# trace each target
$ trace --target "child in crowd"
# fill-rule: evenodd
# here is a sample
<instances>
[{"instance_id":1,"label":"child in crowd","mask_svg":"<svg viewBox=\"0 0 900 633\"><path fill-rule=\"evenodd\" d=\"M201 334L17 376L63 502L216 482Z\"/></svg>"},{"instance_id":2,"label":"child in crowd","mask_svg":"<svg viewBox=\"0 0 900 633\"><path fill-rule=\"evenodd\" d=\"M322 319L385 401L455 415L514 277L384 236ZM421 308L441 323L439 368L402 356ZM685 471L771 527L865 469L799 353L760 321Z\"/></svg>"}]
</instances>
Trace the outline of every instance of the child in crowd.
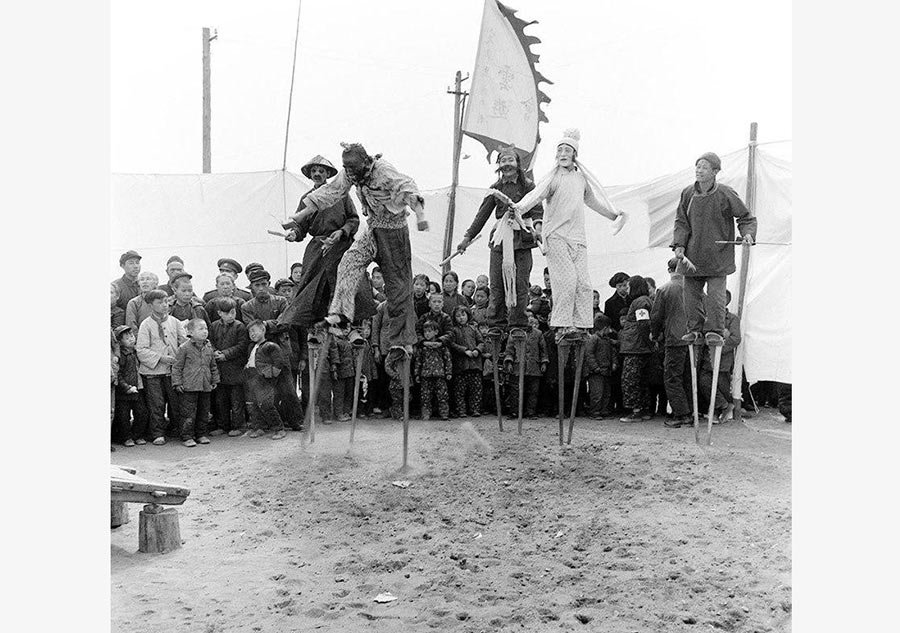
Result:
<instances>
[{"instance_id":1,"label":"child in crowd","mask_svg":"<svg viewBox=\"0 0 900 633\"><path fill-rule=\"evenodd\" d=\"M622 387L624 406L630 413L619 420L623 422L637 422L650 419L652 415L648 408L649 404L648 385L650 356L652 352L650 312L653 304L648 295L649 291L646 281L638 274L629 278L629 295L630 303L619 334L619 350L622 360Z\"/></svg>"},{"instance_id":2,"label":"child in crowd","mask_svg":"<svg viewBox=\"0 0 900 633\"><path fill-rule=\"evenodd\" d=\"M198 444L209 444L208 434L208 423L211 406L211 393L219 383L219 374L212 345L208 340L208 326L202 318L195 318L188 321L187 328L188 340L179 347L176 354L176 361L172 367L172 385L181 396L181 440L184 447L194 447Z\"/></svg>"},{"instance_id":3,"label":"child in crowd","mask_svg":"<svg viewBox=\"0 0 900 633\"><path fill-rule=\"evenodd\" d=\"M597 421L611 416L610 405L610 382L612 374L618 367L618 358L616 334L611 325L610 319L601 311L595 316L593 332L585 343L584 358L584 372L587 376L589 400L589 416Z\"/></svg>"},{"instance_id":4,"label":"child in crowd","mask_svg":"<svg viewBox=\"0 0 900 633\"><path fill-rule=\"evenodd\" d=\"M452 321L450 316L445 310L445 301L444 296L440 293L429 295L429 311L418 319L416 329L420 344L424 337L423 332L423 325L426 320L432 320L438 325L438 334L437 338L446 345L450 341L452 326Z\"/></svg>"},{"instance_id":5,"label":"child in crowd","mask_svg":"<svg viewBox=\"0 0 900 633\"><path fill-rule=\"evenodd\" d=\"M738 316L726 309L732 298L731 292L726 289L726 298L725 302L726 310L723 335L724 341L720 358L720 363L714 409L714 424L718 424L731 419L732 409L731 381L734 364L734 352L741 340L740 322ZM708 412L709 402L709 397L712 385L712 363L709 346L703 346L698 352L698 402L701 412ZM709 303L708 295L703 295L704 306L707 310Z\"/></svg>"},{"instance_id":6,"label":"child in crowd","mask_svg":"<svg viewBox=\"0 0 900 633\"><path fill-rule=\"evenodd\" d=\"M428 288L427 293L429 297L435 294L441 294L442 291L439 283L435 281L428 281Z\"/></svg>"},{"instance_id":7,"label":"child in crowd","mask_svg":"<svg viewBox=\"0 0 900 633\"><path fill-rule=\"evenodd\" d=\"M389 350L389 343L387 337L389 317L386 310L387 306L386 302L382 302L378 306L372 320L370 344L376 371L372 378L370 385L370 404L373 415L386 417L391 403L389 384L390 380L386 372L384 361L384 354Z\"/></svg>"},{"instance_id":8,"label":"child in crowd","mask_svg":"<svg viewBox=\"0 0 900 633\"><path fill-rule=\"evenodd\" d=\"M286 437L283 421L276 406L276 388L279 375L289 367L279 344L266 340L266 324L259 320L254 320L247 324L248 335L252 344L244 372L244 384L251 429L247 437L255 438L265 435L266 429L275 431L271 439L276 440Z\"/></svg>"},{"instance_id":9,"label":"child in crowd","mask_svg":"<svg viewBox=\"0 0 900 633\"><path fill-rule=\"evenodd\" d=\"M135 333L129 326L120 325L114 331L119 348L115 406L115 423L113 431L113 441L123 442L126 447L146 444L147 422L147 413L143 398L139 391L142 386L138 367L139 363L135 349L136 341ZM135 419L132 424L132 413Z\"/></svg>"},{"instance_id":10,"label":"child in crowd","mask_svg":"<svg viewBox=\"0 0 900 633\"><path fill-rule=\"evenodd\" d=\"M545 338L539 329L537 319L531 311L526 310L529 325L524 347L525 364L524 369L524 393L523 416L531 419L536 418L538 393L540 388L540 383L547 370L549 359ZM518 403L519 397L518 390L519 360L514 340L511 336L506 343L504 362L509 387L508 392L508 407L511 415L518 416Z\"/></svg>"},{"instance_id":11,"label":"child in crowd","mask_svg":"<svg viewBox=\"0 0 900 633\"><path fill-rule=\"evenodd\" d=\"M480 417L482 401L482 355L484 351L484 340L476 325L471 321L471 313L467 307L458 305L453 312L453 325L449 345L453 361L453 388L458 416L465 417L467 413L472 417Z\"/></svg>"},{"instance_id":12,"label":"child in crowd","mask_svg":"<svg viewBox=\"0 0 900 633\"><path fill-rule=\"evenodd\" d=\"M114 329L125 324L125 310L118 305L119 295L119 290L115 283L110 284L111 309L110 307L111 315L111 328Z\"/></svg>"},{"instance_id":13,"label":"child in crowd","mask_svg":"<svg viewBox=\"0 0 900 633\"><path fill-rule=\"evenodd\" d=\"M413 301L417 320L429 310L428 297L427 292L429 280L428 276L424 274L417 274L413 279Z\"/></svg>"},{"instance_id":14,"label":"child in crowd","mask_svg":"<svg viewBox=\"0 0 900 633\"><path fill-rule=\"evenodd\" d=\"M476 284L476 289L481 288L489 288L489 278L486 274L481 274L476 277L475 286Z\"/></svg>"},{"instance_id":15,"label":"child in crowd","mask_svg":"<svg viewBox=\"0 0 900 633\"><path fill-rule=\"evenodd\" d=\"M220 382L213 395L213 429L209 435L227 433L230 438L242 435L246 429L245 400L243 384L243 369L246 362L249 340L246 326L237 319L237 299L230 297L221 297L209 302L215 309L216 318L210 326L210 340L214 349L214 358L218 364Z\"/></svg>"},{"instance_id":16,"label":"child in crowd","mask_svg":"<svg viewBox=\"0 0 900 633\"><path fill-rule=\"evenodd\" d=\"M596 317L598 313L604 312L600 305L600 293L595 289L593 292L593 316Z\"/></svg>"},{"instance_id":17,"label":"child in crowd","mask_svg":"<svg viewBox=\"0 0 900 633\"><path fill-rule=\"evenodd\" d=\"M137 332L140 325L146 318L150 316L151 310L150 305L146 299L147 293L157 288L158 278L156 274L148 271L142 271L138 276L137 281L140 292L137 296L130 299L125 308L124 324L127 325Z\"/></svg>"},{"instance_id":18,"label":"child in crowd","mask_svg":"<svg viewBox=\"0 0 900 633\"><path fill-rule=\"evenodd\" d=\"M460 293L469 300L470 306L473 300L473 295L476 288L474 280L468 279L462 282Z\"/></svg>"},{"instance_id":19,"label":"child in crowd","mask_svg":"<svg viewBox=\"0 0 900 633\"><path fill-rule=\"evenodd\" d=\"M139 361L139 369L147 408L150 420L150 430L154 445L165 445L166 422L165 411L167 403L177 423L180 409L180 395L172 388L171 375L178 348L187 340L184 327L180 321L169 316L167 296L163 290L151 290L145 297L151 308L151 315L140 324L136 345L136 351Z\"/></svg>"},{"instance_id":20,"label":"child in crowd","mask_svg":"<svg viewBox=\"0 0 900 633\"><path fill-rule=\"evenodd\" d=\"M474 304L472 308L472 321L477 324L487 323L490 314L489 303L490 291L488 287L484 287L475 289L473 296Z\"/></svg>"},{"instance_id":21,"label":"child in crowd","mask_svg":"<svg viewBox=\"0 0 900 633\"><path fill-rule=\"evenodd\" d=\"M283 278L276 281L274 288L276 294L290 300L293 296L296 287L294 282L287 278Z\"/></svg>"},{"instance_id":22,"label":"child in crowd","mask_svg":"<svg viewBox=\"0 0 900 633\"><path fill-rule=\"evenodd\" d=\"M175 295L169 299L170 315L180 321L185 322L195 319L202 319L206 324L208 330L209 319L201 300L194 295L192 284L192 276L188 273L183 271L174 276L170 283Z\"/></svg>"},{"instance_id":23,"label":"child in crowd","mask_svg":"<svg viewBox=\"0 0 900 633\"><path fill-rule=\"evenodd\" d=\"M442 292L444 300L443 305L443 310L449 317L458 305L469 306L470 304L469 299L458 293L459 279L457 273L453 271L448 271L443 275L442 280L443 291Z\"/></svg>"},{"instance_id":24,"label":"child in crowd","mask_svg":"<svg viewBox=\"0 0 900 633\"><path fill-rule=\"evenodd\" d=\"M300 262L295 262L290 266L289 276L290 280L294 282L295 286L299 285L303 275L303 264Z\"/></svg>"},{"instance_id":25,"label":"child in crowd","mask_svg":"<svg viewBox=\"0 0 900 633\"><path fill-rule=\"evenodd\" d=\"M449 349L438 340L439 326L434 320L426 320L423 324L423 341L420 346L415 357L415 382L421 385L421 397L422 419L428 421L431 417L433 401L436 401L438 413L443 420L449 420L449 403L448 382L454 369ZM395 415L395 409L392 403L392 414L396 418L402 417L402 401L398 415ZM402 389L397 399L402 398Z\"/></svg>"},{"instance_id":26,"label":"child in crowd","mask_svg":"<svg viewBox=\"0 0 900 633\"><path fill-rule=\"evenodd\" d=\"M222 298L230 298L235 302L236 308L236 318L239 322L242 318L241 307L245 301L237 295L233 274L225 272L218 275L215 280L216 286L215 295L207 301L204 307L211 323L219 318L218 309L216 301Z\"/></svg>"},{"instance_id":27,"label":"child in crowd","mask_svg":"<svg viewBox=\"0 0 900 633\"><path fill-rule=\"evenodd\" d=\"M372 270L371 275L371 284L373 289L373 293L376 303L381 302L386 300L386 296L384 292L385 283L382 271L379 266L375 266Z\"/></svg>"},{"instance_id":28,"label":"child in crowd","mask_svg":"<svg viewBox=\"0 0 900 633\"><path fill-rule=\"evenodd\" d=\"M549 328L549 319L551 311L550 301L544 296L541 287L537 285L532 285L529 291L529 308L538 320L539 328L542 332L546 332Z\"/></svg>"},{"instance_id":29,"label":"child in crowd","mask_svg":"<svg viewBox=\"0 0 900 633\"><path fill-rule=\"evenodd\" d=\"M354 346L354 364L359 353L364 355L361 370L361 383L359 389L357 412L358 417L364 418L372 414L374 393L373 392L373 381L377 376L377 369L371 344L372 318L363 320L360 329L362 339L368 343L363 346ZM350 395L352 408L352 389ZM352 384L351 389L356 386Z\"/></svg>"}]
</instances>

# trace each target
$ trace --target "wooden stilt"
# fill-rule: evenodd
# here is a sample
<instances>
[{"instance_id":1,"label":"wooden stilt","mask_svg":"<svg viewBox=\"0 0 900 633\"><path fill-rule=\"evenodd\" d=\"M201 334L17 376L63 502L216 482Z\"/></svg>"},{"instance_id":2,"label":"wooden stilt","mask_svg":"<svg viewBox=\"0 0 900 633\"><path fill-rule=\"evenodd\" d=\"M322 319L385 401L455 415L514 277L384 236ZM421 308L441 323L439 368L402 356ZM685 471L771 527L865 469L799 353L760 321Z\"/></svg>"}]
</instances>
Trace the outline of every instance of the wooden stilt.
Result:
<instances>
[{"instance_id":1,"label":"wooden stilt","mask_svg":"<svg viewBox=\"0 0 900 633\"><path fill-rule=\"evenodd\" d=\"M565 384L564 383L564 372L565 366L569 353L569 342L563 337L558 343L558 405L558 436L559 445L562 446L564 441L564 418L565 414L564 401Z\"/></svg>"},{"instance_id":2,"label":"wooden stilt","mask_svg":"<svg viewBox=\"0 0 900 633\"><path fill-rule=\"evenodd\" d=\"M401 470L408 470L408 447L409 425L410 376L410 359L408 355L404 354L404 358L400 364L402 375L401 380L403 388L403 460Z\"/></svg>"},{"instance_id":3,"label":"wooden stilt","mask_svg":"<svg viewBox=\"0 0 900 633\"><path fill-rule=\"evenodd\" d=\"M576 355L575 378L568 431L567 444L571 444L575 417L579 394L581 377L584 357L584 341L582 340L576 343Z\"/></svg>"},{"instance_id":4,"label":"wooden stilt","mask_svg":"<svg viewBox=\"0 0 900 633\"><path fill-rule=\"evenodd\" d=\"M355 429L356 425L358 408L358 403L361 379L363 361L367 348L367 344L365 344L357 349L358 353L356 361L355 375L354 392L351 421L350 444L354 442Z\"/></svg>"},{"instance_id":5,"label":"wooden stilt","mask_svg":"<svg viewBox=\"0 0 900 633\"><path fill-rule=\"evenodd\" d=\"M495 333L488 333L491 339L492 349L492 367L496 407L497 411L499 430L503 432L503 417L502 404L500 392L499 373L499 350L500 332Z\"/></svg>"},{"instance_id":6,"label":"wooden stilt","mask_svg":"<svg viewBox=\"0 0 900 633\"><path fill-rule=\"evenodd\" d=\"M111 501L111 528L116 528L122 525L130 522L130 519L127 507L123 501Z\"/></svg>"},{"instance_id":7,"label":"wooden stilt","mask_svg":"<svg viewBox=\"0 0 900 633\"><path fill-rule=\"evenodd\" d=\"M693 418L693 422L695 433L695 442L700 444L699 427L699 416L697 371L696 354L693 342L692 343L688 345L691 372L692 388Z\"/></svg>"},{"instance_id":8,"label":"wooden stilt","mask_svg":"<svg viewBox=\"0 0 900 633\"><path fill-rule=\"evenodd\" d=\"M711 446L711 433L715 411L715 402L722 349L722 345L715 345L710 347L710 353L712 357L713 365L713 371L711 383L710 403L709 404L707 425L706 444Z\"/></svg>"},{"instance_id":9,"label":"wooden stilt","mask_svg":"<svg viewBox=\"0 0 900 633\"><path fill-rule=\"evenodd\" d=\"M168 508L155 504L147 504L139 514L139 551L143 553L163 553L180 549L182 545L177 511L173 508Z\"/></svg>"},{"instance_id":10,"label":"wooden stilt","mask_svg":"<svg viewBox=\"0 0 900 633\"><path fill-rule=\"evenodd\" d=\"M518 360L518 390L517 431L518 435L522 435L523 421L524 389L525 357L525 347L526 333L520 329L515 329L511 331L510 336L513 340Z\"/></svg>"}]
</instances>

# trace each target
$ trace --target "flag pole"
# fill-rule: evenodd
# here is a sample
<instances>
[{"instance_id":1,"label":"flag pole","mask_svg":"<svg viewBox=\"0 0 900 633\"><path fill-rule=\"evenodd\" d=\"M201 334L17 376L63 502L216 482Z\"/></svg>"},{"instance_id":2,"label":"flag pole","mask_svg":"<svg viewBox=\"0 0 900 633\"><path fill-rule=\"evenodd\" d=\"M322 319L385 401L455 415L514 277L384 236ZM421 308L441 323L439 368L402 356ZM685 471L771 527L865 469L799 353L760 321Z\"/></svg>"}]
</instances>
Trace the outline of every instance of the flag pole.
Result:
<instances>
[{"instance_id":1,"label":"flag pole","mask_svg":"<svg viewBox=\"0 0 900 633\"><path fill-rule=\"evenodd\" d=\"M451 254L456 204L456 193L457 189L462 137L463 105L463 97L469 93L462 92L461 83L469 77L462 78L461 71L456 71L454 90L447 89L448 94L454 94L454 118L452 176L451 186L449 194L448 208L443 245L443 259L446 263L442 264L442 275L451 269L448 258Z\"/></svg>"},{"instance_id":2,"label":"flag pole","mask_svg":"<svg viewBox=\"0 0 900 633\"><path fill-rule=\"evenodd\" d=\"M746 196L747 208L751 215L755 216L756 204L756 171L757 137L758 126L756 122L752 122L750 129L750 140L748 146L748 170ZM732 382L731 389L733 405L733 419L740 422L742 418L741 405L742 401L742 384L746 337L742 335L742 340L735 354L735 365L732 375ZM741 247L741 268L739 280L737 312L738 321L742 323L742 329L747 332L742 322L749 268L750 256L750 244L743 243Z\"/></svg>"}]
</instances>

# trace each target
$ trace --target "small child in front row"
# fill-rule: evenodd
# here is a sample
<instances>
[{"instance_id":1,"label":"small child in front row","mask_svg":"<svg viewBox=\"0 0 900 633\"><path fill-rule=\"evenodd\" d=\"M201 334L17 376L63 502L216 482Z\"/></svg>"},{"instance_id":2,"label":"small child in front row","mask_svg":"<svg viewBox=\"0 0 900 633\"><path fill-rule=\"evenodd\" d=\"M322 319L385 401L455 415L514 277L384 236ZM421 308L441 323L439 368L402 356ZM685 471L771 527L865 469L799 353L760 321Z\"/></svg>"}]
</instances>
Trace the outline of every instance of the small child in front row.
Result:
<instances>
[{"instance_id":1,"label":"small child in front row","mask_svg":"<svg viewBox=\"0 0 900 633\"><path fill-rule=\"evenodd\" d=\"M467 413L473 417L481 416L482 396L482 356L485 348L484 339L471 318L471 313L468 307L459 304L452 312L453 324L449 346L453 362L453 388L457 414L461 417L465 417Z\"/></svg>"},{"instance_id":2,"label":"small child in front row","mask_svg":"<svg viewBox=\"0 0 900 633\"><path fill-rule=\"evenodd\" d=\"M210 324L210 340L215 350L214 356L219 368L220 382L213 396L214 405L213 409L214 429L210 435L215 435L218 431L232 437L243 435L246 430L245 397L243 386L243 370L247 357L249 340L246 326L237 319L238 304L233 297L218 297L207 304L216 310L216 319Z\"/></svg>"},{"instance_id":3,"label":"small child in front row","mask_svg":"<svg viewBox=\"0 0 900 633\"><path fill-rule=\"evenodd\" d=\"M584 356L584 372L587 376L589 401L589 414L592 419L600 420L611 416L610 405L610 385L611 377L618 367L618 359L616 334L611 325L611 321L608 316L601 312L594 317L594 330L585 343Z\"/></svg>"},{"instance_id":4,"label":"small child in front row","mask_svg":"<svg viewBox=\"0 0 900 633\"><path fill-rule=\"evenodd\" d=\"M216 387L219 381L219 372L214 356L214 348L208 340L208 328L205 320L201 318L193 318L187 322L187 335L189 340L183 343L176 352L176 360L172 367L172 386L181 396L182 413L181 418L181 434L182 444L187 447L193 447L198 444L209 444L208 434L208 422L211 406L211 393Z\"/></svg>"},{"instance_id":5,"label":"small child in front row","mask_svg":"<svg viewBox=\"0 0 900 633\"><path fill-rule=\"evenodd\" d=\"M256 438L265 434L267 428L275 431L271 439L276 440L286 437L283 421L276 406L277 399L276 390L279 375L290 368L279 344L266 340L266 324L259 320L251 320L247 325L248 334L252 345L244 371L244 384L251 429L247 437Z\"/></svg>"},{"instance_id":6,"label":"small child in front row","mask_svg":"<svg viewBox=\"0 0 900 633\"><path fill-rule=\"evenodd\" d=\"M118 366L115 405L115 419L113 435L115 441L122 441L126 447L147 443L145 437L148 427L148 416L143 397L139 392L142 385L138 369L139 363L135 349L136 337L132 327L125 325L120 325L114 330L119 346ZM132 424L132 413L135 419Z\"/></svg>"},{"instance_id":7,"label":"small child in front row","mask_svg":"<svg viewBox=\"0 0 900 633\"><path fill-rule=\"evenodd\" d=\"M334 416L336 420L342 422L350 420L350 414L354 389L355 367L355 356L353 347L346 336L334 337L332 344L335 349L337 362L331 365L331 378ZM349 329L344 332L349 334Z\"/></svg>"},{"instance_id":8,"label":"small child in front row","mask_svg":"<svg viewBox=\"0 0 900 633\"><path fill-rule=\"evenodd\" d=\"M527 313L529 326L524 347L525 362L524 371L524 388L523 417L536 418L537 401L541 380L546 372L549 363L549 359L545 339L539 328L537 317L528 309ZM507 341L504 359L504 365L506 370L509 387L508 391L510 415L518 416L518 382L519 360L516 353L516 344L511 336Z\"/></svg>"},{"instance_id":9,"label":"small child in front row","mask_svg":"<svg viewBox=\"0 0 900 633\"><path fill-rule=\"evenodd\" d=\"M424 339L415 357L415 382L421 384L422 419L427 421L431 418L433 400L436 400L437 408L441 419L449 420L449 403L448 382L452 374L453 366L449 349L438 339L439 327L436 322L429 320L423 324L422 328ZM394 408L392 404L392 414Z\"/></svg>"},{"instance_id":10,"label":"small child in front row","mask_svg":"<svg viewBox=\"0 0 900 633\"><path fill-rule=\"evenodd\" d=\"M493 345L488 335L490 328L490 324L486 322L478 324L479 331L485 342L485 348L483 354L482 381L482 413L487 414L496 414L496 393L494 385L493 362L494 364L493 351ZM505 341L502 337L498 342L497 346L498 354L502 363L503 350ZM503 395L503 373L502 370L498 372L498 382L500 383L501 403Z\"/></svg>"}]
</instances>

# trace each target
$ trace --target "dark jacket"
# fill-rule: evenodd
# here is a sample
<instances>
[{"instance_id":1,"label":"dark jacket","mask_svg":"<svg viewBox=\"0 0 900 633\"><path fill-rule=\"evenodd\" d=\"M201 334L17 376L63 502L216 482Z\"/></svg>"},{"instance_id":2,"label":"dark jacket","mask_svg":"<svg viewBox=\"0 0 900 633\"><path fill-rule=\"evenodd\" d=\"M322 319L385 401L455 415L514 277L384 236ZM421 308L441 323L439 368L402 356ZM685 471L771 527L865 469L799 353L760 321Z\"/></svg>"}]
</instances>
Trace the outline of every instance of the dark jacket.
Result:
<instances>
[{"instance_id":1,"label":"dark jacket","mask_svg":"<svg viewBox=\"0 0 900 633\"><path fill-rule=\"evenodd\" d=\"M117 301L117 305L124 310L126 308L128 301L135 297L140 295L140 291L139 286L136 280L132 281L123 276L116 279L112 282L117 288L119 293L119 297Z\"/></svg>"},{"instance_id":2,"label":"dark jacket","mask_svg":"<svg viewBox=\"0 0 900 633\"><path fill-rule=\"evenodd\" d=\"M252 293L240 288L235 288L233 298L239 298L244 302L249 301L252 297ZM205 305L212 299L219 296L217 288L204 293L201 300ZM238 317L240 318L240 313L238 313Z\"/></svg>"},{"instance_id":3,"label":"dark jacket","mask_svg":"<svg viewBox=\"0 0 900 633\"><path fill-rule=\"evenodd\" d=\"M358 230L360 219L354 204L349 195L345 195L331 206L327 208L317 210L313 214L294 224L298 234L297 242L302 241L308 234L314 237L326 237L338 229L344 232L343 240L351 240ZM303 195L297 210L297 214L306 206L305 201L311 190Z\"/></svg>"},{"instance_id":4,"label":"dark jacket","mask_svg":"<svg viewBox=\"0 0 900 633\"><path fill-rule=\"evenodd\" d=\"M111 328L114 329L119 326L125 325L125 311L117 305L113 305L111 308Z\"/></svg>"},{"instance_id":5,"label":"dark jacket","mask_svg":"<svg viewBox=\"0 0 900 633\"><path fill-rule=\"evenodd\" d=\"M142 388L142 382L139 375L138 368L139 363L135 349L128 350L120 345L118 361L119 367L117 377L116 398L121 398L125 400L136 400L140 395L136 393L131 394L127 393L128 389L132 387Z\"/></svg>"},{"instance_id":6,"label":"dark jacket","mask_svg":"<svg viewBox=\"0 0 900 633\"><path fill-rule=\"evenodd\" d=\"M250 342L246 326L238 320L228 325L218 319L211 324L209 338L215 350L222 352L225 356L225 360L218 362L221 383L227 385L241 384L243 368L247 361L248 349Z\"/></svg>"},{"instance_id":7,"label":"dark jacket","mask_svg":"<svg viewBox=\"0 0 900 633\"><path fill-rule=\"evenodd\" d=\"M624 354L649 354L654 350L650 339L651 327L650 315L652 307L652 302L648 296L637 297L630 305L625 324L619 334L619 353Z\"/></svg>"},{"instance_id":8,"label":"dark jacket","mask_svg":"<svg viewBox=\"0 0 900 633\"><path fill-rule=\"evenodd\" d=\"M173 387L181 386L185 391L198 392L210 392L219 382L219 374L216 362L213 357L213 346L208 340L199 345L190 339L184 343L180 345L176 353L176 361L172 367L171 381Z\"/></svg>"},{"instance_id":9,"label":"dark jacket","mask_svg":"<svg viewBox=\"0 0 900 633\"><path fill-rule=\"evenodd\" d=\"M525 342L525 376L542 376L541 366L547 366L550 361L544 334L537 329L532 328L527 331ZM504 363L513 363L512 373L518 376L518 360L516 356L515 342L510 336L506 343L504 358Z\"/></svg>"},{"instance_id":10,"label":"dark jacket","mask_svg":"<svg viewBox=\"0 0 900 633\"><path fill-rule=\"evenodd\" d=\"M447 345L449 345L452 334L451 334L453 325L450 316L443 312L436 315L430 311L419 318L416 325L416 332L420 342L424 340L423 327L425 322L431 320L435 321L438 326L438 332L437 339Z\"/></svg>"},{"instance_id":11,"label":"dark jacket","mask_svg":"<svg viewBox=\"0 0 900 633\"><path fill-rule=\"evenodd\" d=\"M614 330L618 332L621 328L620 321L620 313L623 308L629 307L629 296L621 297L618 293L614 291L612 296L605 301L603 313L612 321L611 325Z\"/></svg>"},{"instance_id":12,"label":"dark jacket","mask_svg":"<svg viewBox=\"0 0 900 633\"><path fill-rule=\"evenodd\" d=\"M683 295L684 284L682 275L677 275L658 289L651 312L651 326L654 338L665 346L683 346L688 344L680 338L687 333L687 326Z\"/></svg>"},{"instance_id":13,"label":"dark jacket","mask_svg":"<svg viewBox=\"0 0 900 633\"><path fill-rule=\"evenodd\" d=\"M739 318L734 314L726 310L725 321L724 327L727 333L725 337L724 343L720 360L720 372L731 372L734 365L734 351L740 343L742 338ZM707 350L703 350L700 355L701 363L701 370L710 373L712 372L712 368L710 356Z\"/></svg>"},{"instance_id":14,"label":"dark jacket","mask_svg":"<svg viewBox=\"0 0 900 633\"><path fill-rule=\"evenodd\" d=\"M472 315L472 321L477 324L487 323L490 315L490 303L486 304L483 308L480 308L473 304L470 308Z\"/></svg>"},{"instance_id":15,"label":"dark jacket","mask_svg":"<svg viewBox=\"0 0 900 633\"><path fill-rule=\"evenodd\" d=\"M269 340L264 340L257 349L255 359L255 371L261 376L266 379L276 379L284 371L289 369L287 359L280 345ZM249 369L253 371L254 367Z\"/></svg>"},{"instance_id":16,"label":"dark jacket","mask_svg":"<svg viewBox=\"0 0 900 633\"><path fill-rule=\"evenodd\" d=\"M584 371L586 375L598 374L602 376L611 376L613 372L613 367L618 365L617 342L614 331L607 335L602 335L596 332L589 336L585 343L584 358Z\"/></svg>"},{"instance_id":17,"label":"dark jacket","mask_svg":"<svg viewBox=\"0 0 900 633\"><path fill-rule=\"evenodd\" d=\"M169 315L180 321L184 321L198 318L204 320L209 327L210 321L201 301L193 296L188 305L183 306L178 305L174 297L169 297L168 301L169 305Z\"/></svg>"},{"instance_id":18,"label":"dark jacket","mask_svg":"<svg viewBox=\"0 0 900 633\"><path fill-rule=\"evenodd\" d=\"M415 379L445 377L452 375L453 365L449 349L444 345L437 348L424 347L424 345L418 348L415 359L414 371Z\"/></svg>"},{"instance_id":19,"label":"dark jacket","mask_svg":"<svg viewBox=\"0 0 900 633\"><path fill-rule=\"evenodd\" d=\"M216 302L220 297L216 294L212 298L205 302L204 308L211 324L219 320L219 308ZM241 322L243 317L241 307L246 301L235 294L231 298L236 302L236 319Z\"/></svg>"},{"instance_id":20,"label":"dark jacket","mask_svg":"<svg viewBox=\"0 0 900 633\"><path fill-rule=\"evenodd\" d=\"M483 337L475 324L456 325L452 328L449 345L454 367L453 373L456 374L473 370L481 372L483 361L482 356L485 350L485 345ZM476 358L466 356L465 351L477 350L479 354Z\"/></svg>"},{"instance_id":21,"label":"dark jacket","mask_svg":"<svg viewBox=\"0 0 900 633\"><path fill-rule=\"evenodd\" d=\"M465 235L471 239L481 232L492 212L498 220L507 210L507 206L497 200L494 196L489 194L485 198ZM503 182L502 178L492 184L490 188L500 191L506 195L514 202L518 202L529 192L534 189L534 183L524 178L519 174L515 182ZM514 231L514 250L534 248L537 244L532 234L525 231ZM524 219L530 218L534 221L543 220L543 203L539 203L522 214ZM498 244L493 247L494 250L501 250L503 245ZM493 228L488 241L493 237Z\"/></svg>"},{"instance_id":22,"label":"dark jacket","mask_svg":"<svg viewBox=\"0 0 900 633\"><path fill-rule=\"evenodd\" d=\"M427 294L423 294L422 296L418 298L414 295L413 296L414 307L416 316L417 319L429 311L429 299Z\"/></svg>"},{"instance_id":23,"label":"dark jacket","mask_svg":"<svg viewBox=\"0 0 900 633\"><path fill-rule=\"evenodd\" d=\"M471 301L466 297L457 291L453 295L449 295L445 292L442 292L443 298L443 312L452 317L453 312L457 306L462 305L468 308L471 304Z\"/></svg>"},{"instance_id":24,"label":"dark jacket","mask_svg":"<svg viewBox=\"0 0 900 633\"><path fill-rule=\"evenodd\" d=\"M332 344L335 349L337 354L337 362L335 368L339 379L355 377L355 357L352 344L344 338L334 338Z\"/></svg>"},{"instance_id":25,"label":"dark jacket","mask_svg":"<svg viewBox=\"0 0 900 633\"><path fill-rule=\"evenodd\" d=\"M270 294L267 301L262 301L257 298L254 298L242 304L240 308L242 316L242 320L246 325L255 319L265 321L276 320L279 315L285 310L288 304L287 299L279 295Z\"/></svg>"},{"instance_id":26,"label":"dark jacket","mask_svg":"<svg viewBox=\"0 0 900 633\"><path fill-rule=\"evenodd\" d=\"M716 244L716 241L735 241L735 218L742 238L749 233L755 239L757 228L757 221L731 187L717 182L708 193L700 193L699 186L696 182L682 191L676 213L672 247L685 247L685 255L698 269L693 272L685 272L686 276L702 277L711 276L726 276L736 271L733 244Z\"/></svg>"}]
</instances>

